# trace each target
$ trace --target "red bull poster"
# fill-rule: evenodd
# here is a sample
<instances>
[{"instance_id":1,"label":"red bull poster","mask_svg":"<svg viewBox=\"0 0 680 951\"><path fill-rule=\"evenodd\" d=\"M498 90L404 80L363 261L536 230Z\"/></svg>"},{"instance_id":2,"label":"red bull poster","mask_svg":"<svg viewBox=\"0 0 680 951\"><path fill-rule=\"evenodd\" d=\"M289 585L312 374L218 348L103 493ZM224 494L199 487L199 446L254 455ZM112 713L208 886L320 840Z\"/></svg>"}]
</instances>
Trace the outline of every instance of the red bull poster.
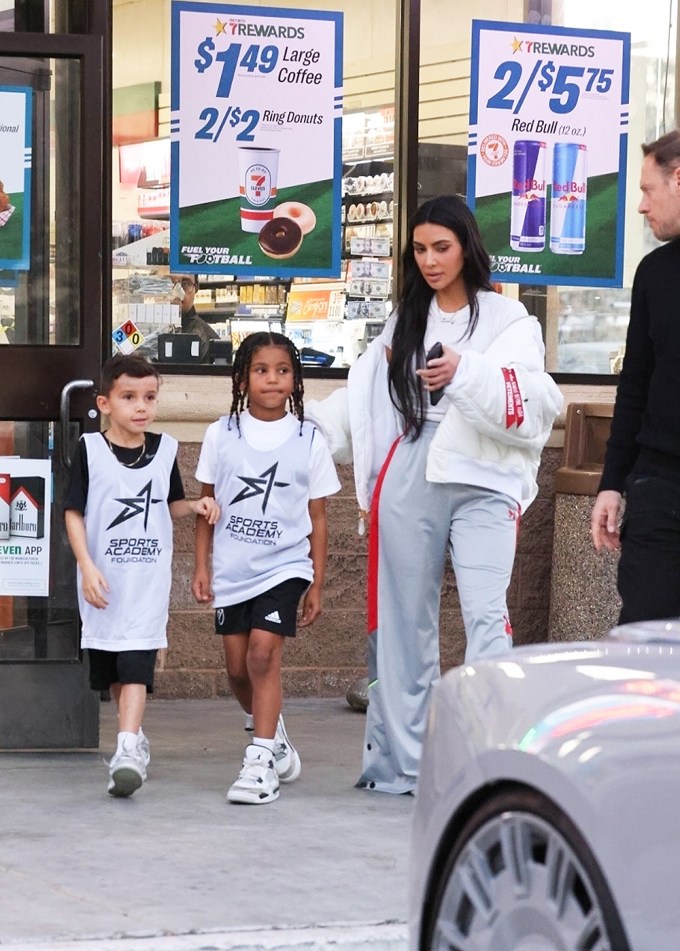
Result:
<instances>
[{"instance_id":1,"label":"red bull poster","mask_svg":"<svg viewBox=\"0 0 680 951\"><path fill-rule=\"evenodd\" d=\"M170 211L170 264L172 271L288 278L295 276L339 276L341 263L342 14L325 11L276 9L173 0L172 7L171 168Z\"/></svg>"},{"instance_id":2,"label":"red bull poster","mask_svg":"<svg viewBox=\"0 0 680 951\"><path fill-rule=\"evenodd\" d=\"M28 87L0 86L0 268L15 271L28 270L30 266L30 196L32 112L32 90Z\"/></svg>"},{"instance_id":3,"label":"red bull poster","mask_svg":"<svg viewBox=\"0 0 680 951\"><path fill-rule=\"evenodd\" d=\"M49 596L50 519L52 478L50 461L0 456L0 595L23 596Z\"/></svg>"},{"instance_id":4,"label":"red bull poster","mask_svg":"<svg viewBox=\"0 0 680 951\"><path fill-rule=\"evenodd\" d=\"M475 212L492 264L493 279L499 282L599 286L622 286L623 262L627 134L629 110L630 34L473 20L470 119L468 154L468 203Z\"/></svg>"}]
</instances>

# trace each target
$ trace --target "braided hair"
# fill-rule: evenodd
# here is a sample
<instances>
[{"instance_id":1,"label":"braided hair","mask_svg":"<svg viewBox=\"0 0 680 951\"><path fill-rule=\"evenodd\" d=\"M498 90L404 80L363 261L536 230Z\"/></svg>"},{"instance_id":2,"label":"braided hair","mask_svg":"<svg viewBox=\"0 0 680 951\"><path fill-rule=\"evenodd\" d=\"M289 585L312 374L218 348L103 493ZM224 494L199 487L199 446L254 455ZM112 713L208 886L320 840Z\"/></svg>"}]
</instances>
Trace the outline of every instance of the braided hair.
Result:
<instances>
[{"instance_id":1,"label":"braided hair","mask_svg":"<svg viewBox=\"0 0 680 951\"><path fill-rule=\"evenodd\" d=\"M246 337L238 348L234 358L232 374L232 389L233 395L229 418L229 422L235 416L237 429L240 435L240 413L249 405L248 396L248 384L251 365L254 356L262 347L273 346L283 348L289 355L293 370L293 391L289 399L289 410L300 420L300 434L302 434L302 424L304 420L304 406L303 401L304 389L301 360L297 347L288 337L280 333L263 331L250 334Z\"/></svg>"}]
</instances>

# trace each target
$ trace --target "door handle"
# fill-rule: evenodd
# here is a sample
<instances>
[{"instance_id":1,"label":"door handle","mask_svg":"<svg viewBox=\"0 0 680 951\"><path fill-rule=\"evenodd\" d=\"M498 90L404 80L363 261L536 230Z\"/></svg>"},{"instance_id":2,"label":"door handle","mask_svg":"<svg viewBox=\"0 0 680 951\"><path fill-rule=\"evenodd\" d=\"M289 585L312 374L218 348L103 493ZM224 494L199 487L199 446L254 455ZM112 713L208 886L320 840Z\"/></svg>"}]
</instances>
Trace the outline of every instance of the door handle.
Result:
<instances>
[{"instance_id":1,"label":"door handle","mask_svg":"<svg viewBox=\"0 0 680 951\"><path fill-rule=\"evenodd\" d=\"M69 382L62 388L60 399L60 418L61 440L61 460L64 467L68 470L71 466L71 459L68 446L68 433L70 417L70 404L71 394L74 390L94 388L94 381L85 379L77 379Z\"/></svg>"}]
</instances>

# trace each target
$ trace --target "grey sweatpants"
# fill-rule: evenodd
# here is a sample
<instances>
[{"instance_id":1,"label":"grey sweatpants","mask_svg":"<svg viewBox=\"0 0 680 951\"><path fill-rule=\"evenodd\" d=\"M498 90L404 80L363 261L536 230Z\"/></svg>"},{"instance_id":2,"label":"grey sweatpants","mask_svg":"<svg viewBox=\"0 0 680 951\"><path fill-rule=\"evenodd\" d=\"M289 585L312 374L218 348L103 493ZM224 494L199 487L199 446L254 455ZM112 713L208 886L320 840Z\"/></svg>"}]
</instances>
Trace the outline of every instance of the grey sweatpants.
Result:
<instances>
[{"instance_id":1,"label":"grey sweatpants","mask_svg":"<svg viewBox=\"0 0 680 951\"><path fill-rule=\"evenodd\" d=\"M371 559L378 561L369 566L369 597L377 606L377 626L369 634L369 698L363 755L363 771L357 785L386 792L403 793L415 789L432 685L440 677L439 626L440 599L447 548L451 553L467 641L465 662L501 654L513 646L506 599L515 554L519 511L518 503L504 494L471 485L430 483L425 480L426 455L437 424L427 423L418 441L400 441L376 486L371 532L378 535L372 539Z\"/></svg>"}]
</instances>

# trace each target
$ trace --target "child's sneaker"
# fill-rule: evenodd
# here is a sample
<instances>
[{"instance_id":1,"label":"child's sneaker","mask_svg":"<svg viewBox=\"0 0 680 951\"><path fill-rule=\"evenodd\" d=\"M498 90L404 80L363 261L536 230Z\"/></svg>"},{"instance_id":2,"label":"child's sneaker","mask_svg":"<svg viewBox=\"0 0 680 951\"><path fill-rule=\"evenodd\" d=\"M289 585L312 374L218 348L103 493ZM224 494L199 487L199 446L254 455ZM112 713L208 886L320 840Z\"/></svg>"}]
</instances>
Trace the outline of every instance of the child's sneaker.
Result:
<instances>
[{"instance_id":1,"label":"child's sneaker","mask_svg":"<svg viewBox=\"0 0 680 951\"><path fill-rule=\"evenodd\" d=\"M144 733L140 730L138 737L138 748L143 766L143 781L146 781L147 777L147 771L150 764L150 742Z\"/></svg>"},{"instance_id":2,"label":"child's sneaker","mask_svg":"<svg viewBox=\"0 0 680 951\"><path fill-rule=\"evenodd\" d=\"M276 800L279 795L279 784L272 753L264 747L251 744L246 747L242 768L238 778L228 790L227 797L228 802L251 804L262 804Z\"/></svg>"},{"instance_id":3,"label":"child's sneaker","mask_svg":"<svg viewBox=\"0 0 680 951\"><path fill-rule=\"evenodd\" d=\"M289 783L295 781L301 773L301 761L299 755L290 740L286 732L283 717L280 716L277 724L274 753L275 766L280 782Z\"/></svg>"},{"instance_id":4,"label":"child's sneaker","mask_svg":"<svg viewBox=\"0 0 680 951\"><path fill-rule=\"evenodd\" d=\"M114 755L109 764L109 781L108 790L109 794L115 797L128 797L141 786L144 780L146 769L137 743L133 747L125 745Z\"/></svg>"}]
</instances>

